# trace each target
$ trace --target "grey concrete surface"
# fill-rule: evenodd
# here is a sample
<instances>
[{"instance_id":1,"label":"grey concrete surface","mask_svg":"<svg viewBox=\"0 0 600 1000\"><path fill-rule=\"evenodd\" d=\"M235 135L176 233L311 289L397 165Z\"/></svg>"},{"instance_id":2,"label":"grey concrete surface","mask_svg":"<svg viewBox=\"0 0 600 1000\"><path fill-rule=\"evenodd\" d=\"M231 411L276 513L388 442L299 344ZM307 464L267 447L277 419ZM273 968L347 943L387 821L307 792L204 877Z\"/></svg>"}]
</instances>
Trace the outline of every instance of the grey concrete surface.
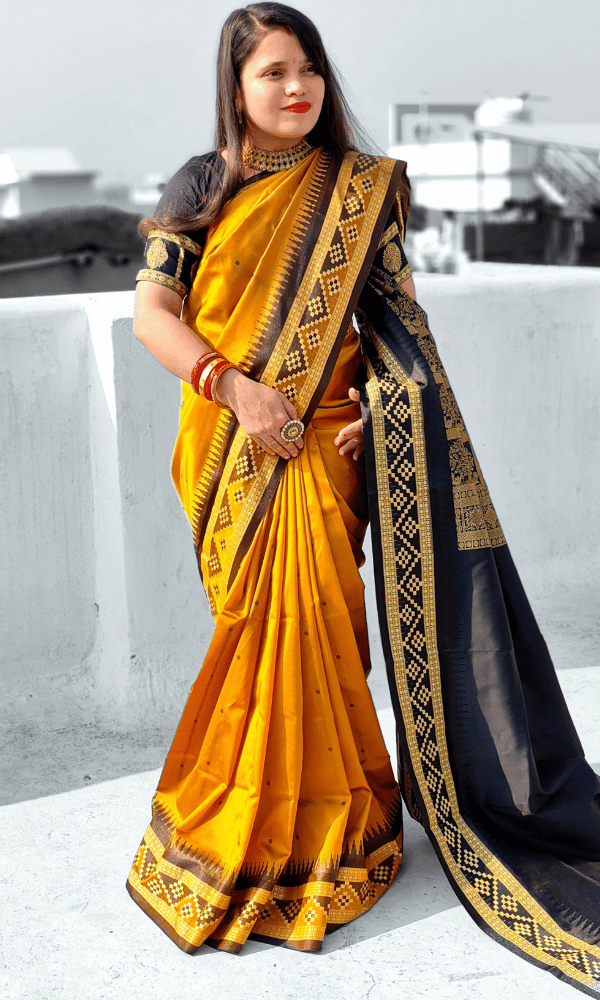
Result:
<instances>
[{"instance_id":1,"label":"grey concrete surface","mask_svg":"<svg viewBox=\"0 0 600 1000\"><path fill-rule=\"evenodd\" d=\"M177 426L180 386L132 335L132 292L0 300L0 424L1 452L0 495L7 497L6 514L0 521L0 546L7 556L0 562L0 721L26 734L40 724L49 731L72 726L75 720L110 731L169 731L203 658L212 622L199 580L187 521L171 483L170 462ZM600 466L595 459L600 441L600 341L598 333L600 270L588 268L507 267L458 275L416 275L418 299L425 308L523 582L544 627L562 620L558 667L591 662L598 635L597 595L600 589ZM588 643L584 661L573 656L574 640Z\"/></svg>"},{"instance_id":2,"label":"grey concrete surface","mask_svg":"<svg viewBox=\"0 0 600 1000\"><path fill-rule=\"evenodd\" d=\"M3 919L0 925L0 995L8 1000L161 1000L165 997L209 997L219 1000L264 1000L268 998L331 1000L386 1000L409 997L445 1000L574 1000L574 990L487 939L457 903L423 831L407 817L404 865L395 883L372 911L326 938L322 952L311 956L250 941L236 957L203 947L193 956L184 955L132 902L123 887L131 862L149 818L150 802L160 772L154 770L102 782L90 772L88 786L7 805L0 810L0 879ZM572 682L566 695L587 750L599 760L598 713L589 712L590 694L597 689L600 669L592 667L564 673L560 679ZM90 729L71 742L69 730L60 734L74 756L71 773L86 785L82 770L92 771L99 748L112 744L111 754L128 753L125 743L108 733L98 741ZM57 761L44 761L44 747L30 758L29 765L49 777ZM378 713L389 750L393 753L393 722L390 708Z\"/></svg>"},{"instance_id":3,"label":"grey concrete surface","mask_svg":"<svg viewBox=\"0 0 600 1000\"><path fill-rule=\"evenodd\" d=\"M40 455L27 452L25 465L36 473L14 497L17 513L25 490L30 506L14 548L6 590L14 611L4 615L14 645L3 643L0 767L0 882L2 896L0 996L13 1000L195 997L259 1000L269 997L362 1000L433 997L437 1000L552 1000L575 996L572 990L490 942L456 904L421 828L408 819L405 864L395 885L369 914L327 938L323 952L313 957L250 942L239 957L201 949L196 957L185 956L132 904L123 887L127 871L149 817L150 800L188 689L201 663L210 630L183 516L165 486L173 427L166 427L162 382L151 359L139 357L129 335L130 296L110 296L88 305L74 297L63 304L38 300L35 311L17 318L24 342L31 335L40 355L17 372L24 411L34 432L39 425L38 390L45 405L72 400L45 428ZM564 269L537 269L502 281L460 280L447 276L420 281L449 372L467 416L489 482L527 590L558 669L562 685L589 759L600 763L600 626L598 613L597 463L590 463L599 424L590 408L573 411L580 398L596 401L597 344L592 308L598 300L597 276L563 274ZM370 585L366 586L373 665L370 684L384 734L393 755L393 726ZM576 313L581 323L569 350L588 350L587 371L571 370L557 350ZM61 436L59 485L46 505L46 487L52 476L55 423ZM467 355L487 335L490 353L486 364ZM82 371L91 384L90 409L80 413ZM23 351L7 312L6 345ZM82 450L90 480L72 481ZM91 450L71 430L92 427ZM69 550L60 532L82 543ZM94 572L82 557L94 549ZM526 326L510 331L523 312ZM57 362L69 356L66 374ZM575 440L578 426L589 436Z\"/></svg>"}]
</instances>

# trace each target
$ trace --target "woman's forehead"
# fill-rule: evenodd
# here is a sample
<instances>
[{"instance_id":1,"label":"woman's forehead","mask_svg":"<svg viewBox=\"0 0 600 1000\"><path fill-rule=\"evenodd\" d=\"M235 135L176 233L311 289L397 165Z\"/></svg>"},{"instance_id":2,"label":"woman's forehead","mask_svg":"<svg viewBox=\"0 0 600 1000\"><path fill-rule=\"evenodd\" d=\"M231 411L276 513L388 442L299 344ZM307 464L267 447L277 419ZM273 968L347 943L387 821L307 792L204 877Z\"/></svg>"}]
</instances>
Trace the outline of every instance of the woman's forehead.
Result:
<instances>
[{"instance_id":1,"label":"woman's forehead","mask_svg":"<svg viewBox=\"0 0 600 1000\"><path fill-rule=\"evenodd\" d=\"M307 57L296 36L290 29L280 28L275 28L268 31L263 35L247 62L255 66L262 65L266 66L275 63L283 65L289 62L300 62L307 59Z\"/></svg>"}]
</instances>

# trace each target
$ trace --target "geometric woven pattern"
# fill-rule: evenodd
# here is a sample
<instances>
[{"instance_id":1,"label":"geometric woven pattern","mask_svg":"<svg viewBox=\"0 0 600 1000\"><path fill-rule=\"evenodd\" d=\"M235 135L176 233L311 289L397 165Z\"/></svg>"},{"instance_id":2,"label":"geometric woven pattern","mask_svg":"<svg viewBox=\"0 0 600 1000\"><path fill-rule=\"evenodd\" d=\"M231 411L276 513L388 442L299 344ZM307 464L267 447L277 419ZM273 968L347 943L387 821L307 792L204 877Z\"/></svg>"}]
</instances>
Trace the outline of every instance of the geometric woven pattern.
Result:
<instances>
[{"instance_id":1,"label":"geometric woven pattern","mask_svg":"<svg viewBox=\"0 0 600 1000\"><path fill-rule=\"evenodd\" d=\"M370 403L380 507L381 538L387 619L396 684L410 756L411 783L417 787L426 812L426 825L431 829L451 881L482 921L513 948L544 964L560 970L563 977L600 994L600 950L564 932L498 859L481 842L461 817L449 763L436 636L433 551L422 408L420 391L372 328L369 332L367 393Z\"/></svg>"},{"instance_id":2,"label":"geometric woven pattern","mask_svg":"<svg viewBox=\"0 0 600 1000\"><path fill-rule=\"evenodd\" d=\"M277 306L285 291L305 230L313 215L332 155L322 150L314 165L314 175L276 275L256 325L256 336L241 367L249 368L258 349L266 343L274 345L259 381L282 391L294 404L301 420L310 404L328 363L366 254L371 244L373 230L381 214L381 206L387 194L395 160L354 153L347 154L339 170L335 189L342 201L332 198L310 261L306 266L301 284L282 328L277 326ZM263 452L239 427L231 442L224 416L196 492L193 522L196 545L204 538L199 557L202 577L213 614L217 615L230 586L230 572L250 521L255 514L280 460Z\"/></svg>"},{"instance_id":3,"label":"geometric woven pattern","mask_svg":"<svg viewBox=\"0 0 600 1000\"><path fill-rule=\"evenodd\" d=\"M464 550L503 546L506 542L461 414L429 328L426 314L416 302L401 292L391 293L387 289L386 300L408 331L417 341L420 350L428 363L433 378L439 387L439 395L449 447L450 467L453 489L458 549ZM379 295L384 293L378 288Z\"/></svg>"},{"instance_id":4,"label":"geometric woven pattern","mask_svg":"<svg viewBox=\"0 0 600 1000\"><path fill-rule=\"evenodd\" d=\"M316 860L288 865L276 872L273 868L238 872L228 871L214 859L200 857L179 842L166 817L155 814L136 855L128 880L128 888L136 900L185 951L193 951L208 938L222 950L238 952L251 934L286 943L297 950L312 951L320 949L325 928L344 924L366 912L384 893L396 876L402 860L401 804L398 799L385 827L368 831L363 844L346 848L341 857L324 864Z\"/></svg>"}]
</instances>

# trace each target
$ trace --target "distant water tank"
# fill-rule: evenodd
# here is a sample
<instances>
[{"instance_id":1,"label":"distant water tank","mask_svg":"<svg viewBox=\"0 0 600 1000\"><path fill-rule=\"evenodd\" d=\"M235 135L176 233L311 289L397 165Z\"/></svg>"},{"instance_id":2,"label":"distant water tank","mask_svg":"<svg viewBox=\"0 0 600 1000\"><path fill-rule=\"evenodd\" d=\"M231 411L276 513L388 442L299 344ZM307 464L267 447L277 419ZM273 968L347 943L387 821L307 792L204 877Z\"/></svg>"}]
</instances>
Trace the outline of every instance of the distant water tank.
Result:
<instances>
[{"instance_id":1,"label":"distant water tank","mask_svg":"<svg viewBox=\"0 0 600 1000\"><path fill-rule=\"evenodd\" d=\"M514 98L499 97L486 100L476 109L474 118L476 125L485 126L503 125L512 122L528 122L532 120L532 115L530 107L523 98L519 97Z\"/></svg>"}]
</instances>

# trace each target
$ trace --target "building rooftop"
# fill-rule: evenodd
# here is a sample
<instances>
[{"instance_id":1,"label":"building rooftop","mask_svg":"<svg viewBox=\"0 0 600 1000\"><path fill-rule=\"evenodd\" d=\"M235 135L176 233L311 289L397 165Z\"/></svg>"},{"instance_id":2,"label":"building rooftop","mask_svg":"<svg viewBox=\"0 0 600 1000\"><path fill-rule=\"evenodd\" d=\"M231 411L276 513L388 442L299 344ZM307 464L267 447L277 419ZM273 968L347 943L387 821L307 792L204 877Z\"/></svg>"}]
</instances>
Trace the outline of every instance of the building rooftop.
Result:
<instances>
[{"instance_id":1,"label":"building rooftop","mask_svg":"<svg viewBox=\"0 0 600 1000\"><path fill-rule=\"evenodd\" d=\"M0 186L5 186L35 177L62 176L66 177L79 176L94 177L96 172L84 170L71 150L66 147L8 147L0 152Z\"/></svg>"},{"instance_id":2,"label":"building rooftop","mask_svg":"<svg viewBox=\"0 0 600 1000\"><path fill-rule=\"evenodd\" d=\"M545 122L541 123L523 122L511 122L501 125L494 125L478 126L477 131L493 136L531 145L553 145L563 147L575 147L583 151L600 153L600 123L577 123L567 122L563 123Z\"/></svg>"}]
</instances>

